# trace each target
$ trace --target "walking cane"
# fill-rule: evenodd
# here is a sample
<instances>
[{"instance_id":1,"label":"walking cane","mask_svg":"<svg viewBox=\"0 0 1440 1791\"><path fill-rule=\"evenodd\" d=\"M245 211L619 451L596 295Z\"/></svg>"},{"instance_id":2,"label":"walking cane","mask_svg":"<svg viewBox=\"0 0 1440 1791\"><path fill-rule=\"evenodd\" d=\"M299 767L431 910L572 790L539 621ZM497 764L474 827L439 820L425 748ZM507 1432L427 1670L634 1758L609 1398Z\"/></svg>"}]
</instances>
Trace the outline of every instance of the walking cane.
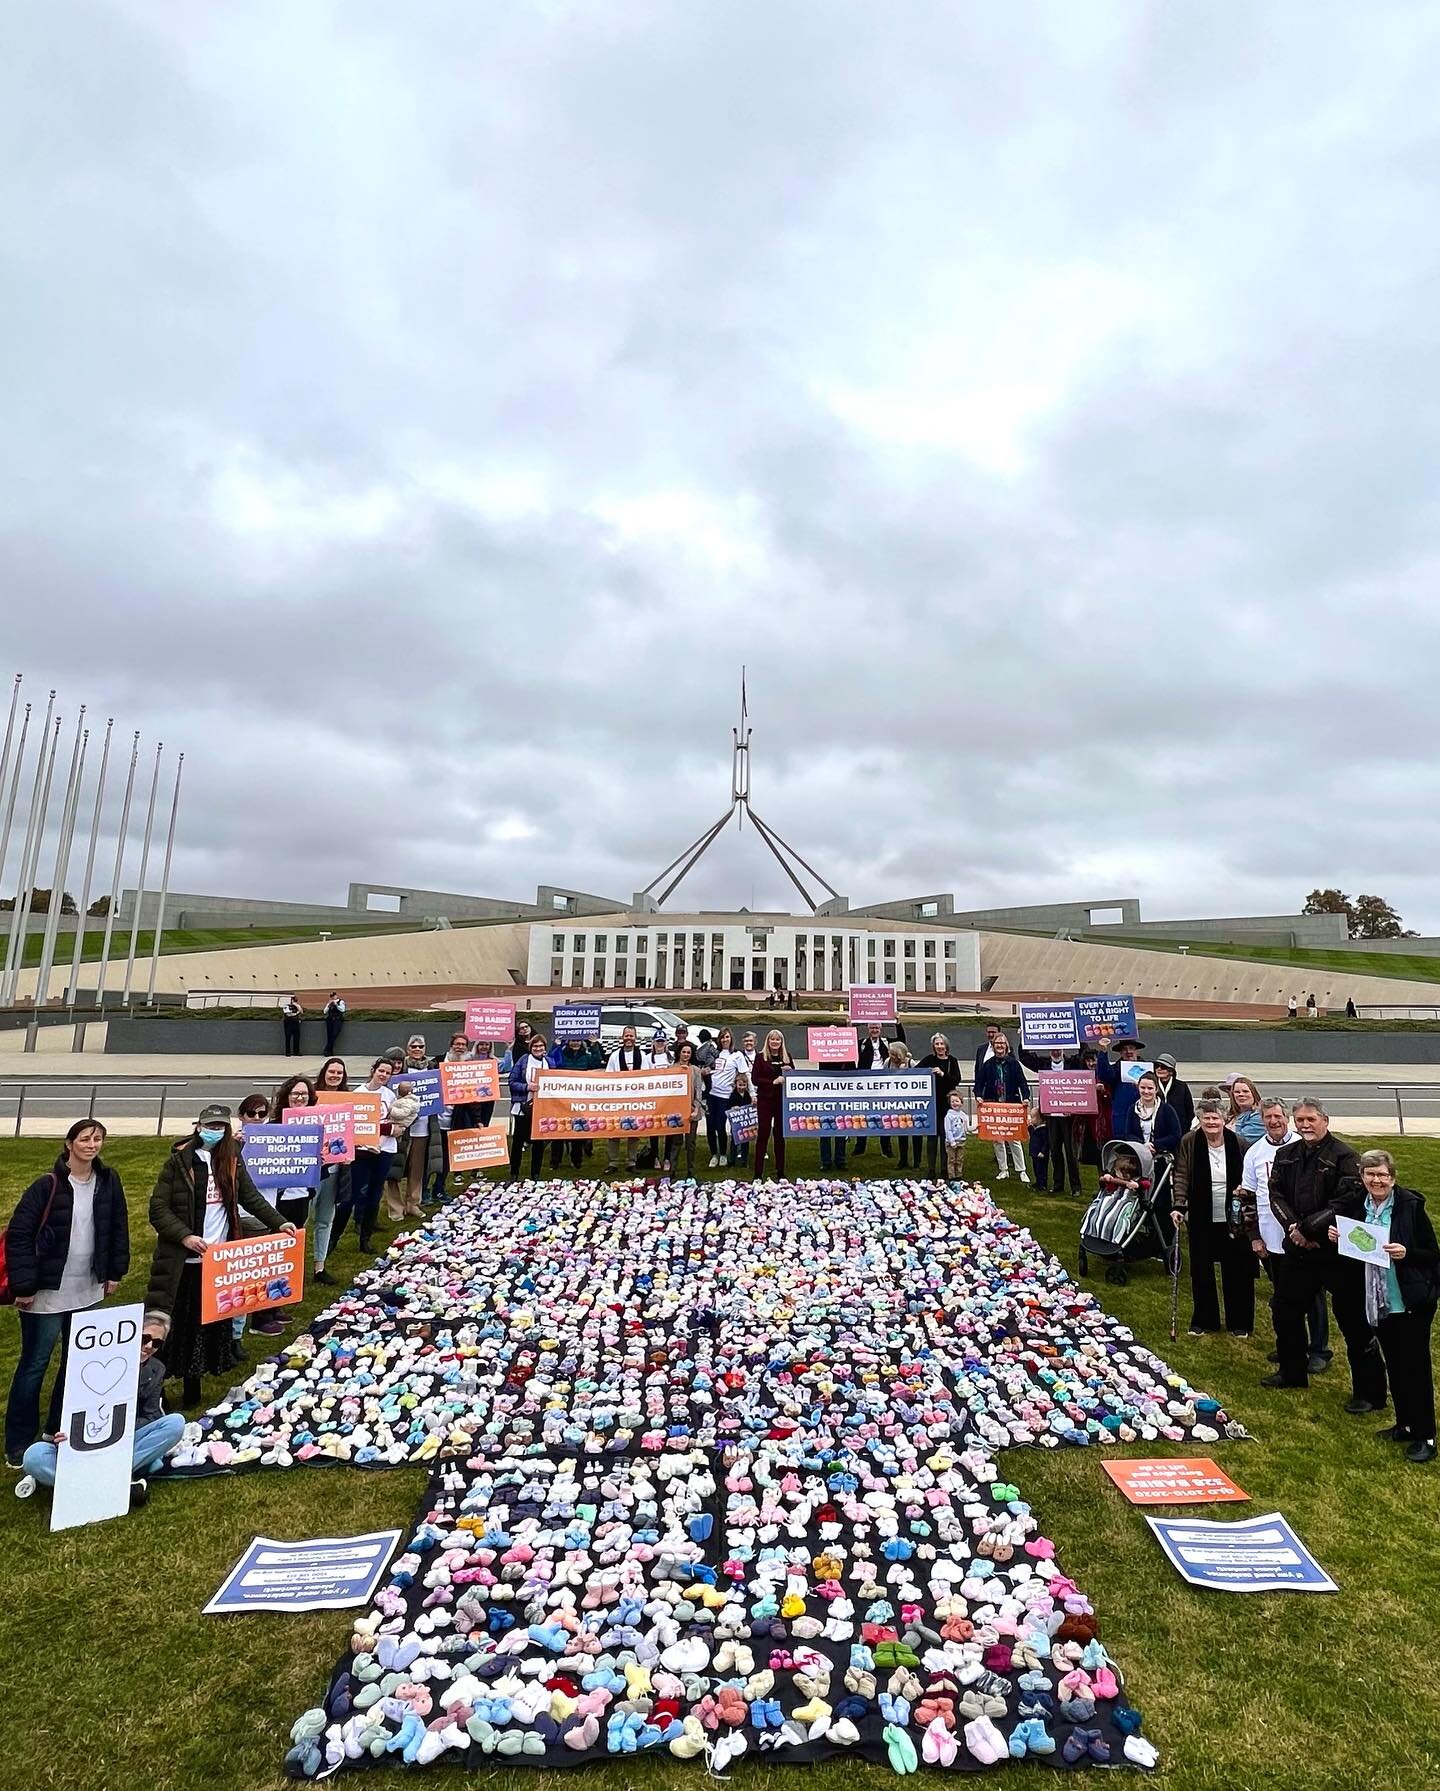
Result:
<instances>
[{"instance_id":1,"label":"walking cane","mask_svg":"<svg viewBox=\"0 0 1440 1791\"><path fill-rule=\"evenodd\" d=\"M1170 1320L1169 1336L1172 1343L1176 1342L1181 1261L1181 1228L1184 1219L1175 1222L1174 1237L1170 1252L1169 1270L1171 1283L1169 1320Z\"/></svg>"}]
</instances>

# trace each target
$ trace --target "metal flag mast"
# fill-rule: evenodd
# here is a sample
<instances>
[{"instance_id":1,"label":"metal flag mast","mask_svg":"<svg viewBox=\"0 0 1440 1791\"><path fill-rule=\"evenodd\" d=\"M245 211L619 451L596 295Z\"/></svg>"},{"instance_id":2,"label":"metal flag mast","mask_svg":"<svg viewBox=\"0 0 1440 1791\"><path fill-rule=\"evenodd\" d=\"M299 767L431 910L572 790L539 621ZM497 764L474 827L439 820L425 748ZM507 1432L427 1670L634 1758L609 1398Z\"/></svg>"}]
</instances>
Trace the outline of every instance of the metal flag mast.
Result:
<instances>
[{"instance_id":1,"label":"metal flag mast","mask_svg":"<svg viewBox=\"0 0 1440 1791\"><path fill-rule=\"evenodd\" d=\"M845 899L803 857L756 813L750 798L751 752L745 669L742 665L740 717L738 726L732 729L732 786L730 804L722 815L635 895L636 907L660 909L724 829L733 814L737 818L737 830L743 830L743 818L748 812L754 827L812 913L819 912L820 904L813 898L795 870L796 865L821 885L838 904ZM655 888L668 877L670 881L655 895Z\"/></svg>"}]
</instances>

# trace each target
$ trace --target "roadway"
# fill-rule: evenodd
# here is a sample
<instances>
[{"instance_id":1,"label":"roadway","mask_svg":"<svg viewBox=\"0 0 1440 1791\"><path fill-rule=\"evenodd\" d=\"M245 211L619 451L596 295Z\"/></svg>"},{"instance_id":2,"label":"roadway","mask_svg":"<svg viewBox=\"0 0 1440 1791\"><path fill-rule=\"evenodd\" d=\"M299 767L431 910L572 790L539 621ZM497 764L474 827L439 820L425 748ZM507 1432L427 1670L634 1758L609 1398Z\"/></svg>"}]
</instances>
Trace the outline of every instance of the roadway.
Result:
<instances>
[{"instance_id":1,"label":"roadway","mask_svg":"<svg viewBox=\"0 0 1440 1791\"><path fill-rule=\"evenodd\" d=\"M298 1065L298 1059L119 1056L88 1052L82 1056L33 1055L17 1063L19 1052L0 1055L0 1140L18 1135L60 1136L71 1121L93 1111L118 1133L179 1135L205 1103L219 1101L234 1107L247 1093L271 1090ZM1356 1131L1391 1134L1398 1130L1395 1088L1398 1084L1406 1129L1418 1135L1440 1135L1440 1065L1345 1065L1267 1065L1259 1081L1263 1091L1291 1100L1308 1093L1322 1100L1342 1130L1348 1121ZM1190 1077L1192 1092L1198 1094L1204 1079ZM497 1118L509 1109L503 1097L497 1108ZM968 1089L970 1064L964 1061Z\"/></svg>"}]
</instances>

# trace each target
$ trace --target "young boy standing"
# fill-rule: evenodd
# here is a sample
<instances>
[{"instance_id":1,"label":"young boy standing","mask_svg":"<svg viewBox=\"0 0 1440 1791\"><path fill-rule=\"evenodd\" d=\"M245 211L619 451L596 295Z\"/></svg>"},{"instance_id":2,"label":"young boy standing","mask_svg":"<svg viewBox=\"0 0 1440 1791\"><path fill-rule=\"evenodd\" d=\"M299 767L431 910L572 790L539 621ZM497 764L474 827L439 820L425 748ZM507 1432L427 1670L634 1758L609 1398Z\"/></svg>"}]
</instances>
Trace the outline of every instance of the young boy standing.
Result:
<instances>
[{"instance_id":1,"label":"young boy standing","mask_svg":"<svg viewBox=\"0 0 1440 1791\"><path fill-rule=\"evenodd\" d=\"M944 1132L947 1180L963 1180L964 1155L969 1128L963 1094L957 1089L951 1091L944 1121Z\"/></svg>"}]
</instances>

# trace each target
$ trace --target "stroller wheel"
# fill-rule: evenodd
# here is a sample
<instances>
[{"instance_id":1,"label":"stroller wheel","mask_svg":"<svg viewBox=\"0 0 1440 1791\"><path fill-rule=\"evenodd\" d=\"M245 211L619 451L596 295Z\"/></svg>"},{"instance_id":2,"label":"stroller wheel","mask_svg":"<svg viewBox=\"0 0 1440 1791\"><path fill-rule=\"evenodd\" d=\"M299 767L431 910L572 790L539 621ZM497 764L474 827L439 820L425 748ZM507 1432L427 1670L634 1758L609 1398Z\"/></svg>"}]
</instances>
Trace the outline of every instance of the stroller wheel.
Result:
<instances>
[{"instance_id":1,"label":"stroller wheel","mask_svg":"<svg viewBox=\"0 0 1440 1791\"><path fill-rule=\"evenodd\" d=\"M1106 1275L1107 1284L1124 1285L1128 1283L1129 1276L1126 1267L1121 1263L1114 1263L1107 1268Z\"/></svg>"}]
</instances>

